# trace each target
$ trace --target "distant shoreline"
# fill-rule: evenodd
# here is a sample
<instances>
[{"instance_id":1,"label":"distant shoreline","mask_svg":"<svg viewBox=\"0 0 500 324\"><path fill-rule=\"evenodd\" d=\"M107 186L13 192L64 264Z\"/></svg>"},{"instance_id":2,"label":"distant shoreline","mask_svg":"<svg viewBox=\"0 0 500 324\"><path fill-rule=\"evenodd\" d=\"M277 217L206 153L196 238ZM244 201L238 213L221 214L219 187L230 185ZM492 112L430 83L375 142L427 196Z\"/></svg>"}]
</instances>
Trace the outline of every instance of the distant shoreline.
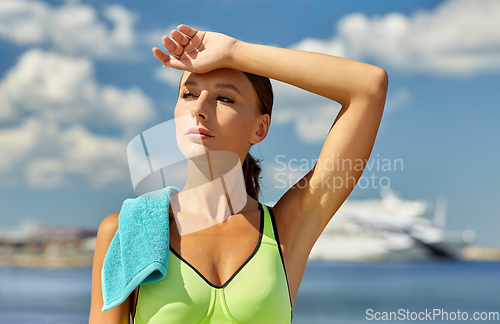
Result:
<instances>
[{"instance_id":1,"label":"distant shoreline","mask_svg":"<svg viewBox=\"0 0 500 324\"><path fill-rule=\"evenodd\" d=\"M92 267L94 251L88 251L86 252L82 252L67 254L53 254L53 255L29 253L23 252L4 254L0 253L0 267L5 266L33 267L50 268ZM472 245L463 249L462 254L462 261L500 261L500 248L491 248ZM346 260L324 260L327 261L334 261L341 262ZM360 260L360 262L380 262L378 261L364 261Z\"/></svg>"},{"instance_id":2,"label":"distant shoreline","mask_svg":"<svg viewBox=\"0 0 500 324\"><path fill-rule=\"evenodd\" d=\"M86 267L93 266L93 252L83 252L67 255L49 255L29 253L13 253L8 255L0 254L0 266L12 266L31 267L54 268Z\"/></svg>"}]
</instances>

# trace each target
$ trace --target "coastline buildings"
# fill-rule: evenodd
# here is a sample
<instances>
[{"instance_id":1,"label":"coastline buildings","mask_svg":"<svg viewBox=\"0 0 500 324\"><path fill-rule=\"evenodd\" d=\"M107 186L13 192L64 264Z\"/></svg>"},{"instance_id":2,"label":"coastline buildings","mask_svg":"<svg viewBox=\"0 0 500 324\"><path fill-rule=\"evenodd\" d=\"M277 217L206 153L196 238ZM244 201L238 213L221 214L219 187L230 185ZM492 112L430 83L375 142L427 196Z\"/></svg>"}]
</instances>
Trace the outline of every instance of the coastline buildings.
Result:
<instances>
[{"instance_id":1,"label":"coastline buildings","mask_svg":"<svg viewBox=\"0 0 500 324\"><path fill-rule=\"evenodd\" d=\"M43 226L32 220L23 220L18 227L0 227L0 266L4 265L57 268L61 267L84 266L92 266L97 230L80 229L72 226Z\"/></svg>"}]
</instances>

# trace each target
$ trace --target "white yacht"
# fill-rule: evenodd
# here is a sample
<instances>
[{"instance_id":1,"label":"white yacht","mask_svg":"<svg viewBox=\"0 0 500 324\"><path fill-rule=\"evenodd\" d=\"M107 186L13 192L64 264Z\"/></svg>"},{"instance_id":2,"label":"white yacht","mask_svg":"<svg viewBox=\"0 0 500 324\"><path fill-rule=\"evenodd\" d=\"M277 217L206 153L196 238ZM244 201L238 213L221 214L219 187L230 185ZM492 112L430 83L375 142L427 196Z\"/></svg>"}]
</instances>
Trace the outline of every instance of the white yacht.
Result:
<instances>
[{"instance_id":1,"label":"white yacht","mask_svg":"<svg viewBox=\"0 0 500 324\"><path fill-rule=\"evenodd\" d=\"M414 201L403 199L390 189L385 189L381 192L381 199L361 200L346 200L327 226L311 251L310 259L349 261L419 260L434 259L461 259L461 249L475 240L475 234L472 230L458 231L451 231L445 230L446 223L447 201L445 196L437 197L434 209L434 217L432 221L425 217L429 208L427 202L421 199Z\"/></svg>"}]
</instances>

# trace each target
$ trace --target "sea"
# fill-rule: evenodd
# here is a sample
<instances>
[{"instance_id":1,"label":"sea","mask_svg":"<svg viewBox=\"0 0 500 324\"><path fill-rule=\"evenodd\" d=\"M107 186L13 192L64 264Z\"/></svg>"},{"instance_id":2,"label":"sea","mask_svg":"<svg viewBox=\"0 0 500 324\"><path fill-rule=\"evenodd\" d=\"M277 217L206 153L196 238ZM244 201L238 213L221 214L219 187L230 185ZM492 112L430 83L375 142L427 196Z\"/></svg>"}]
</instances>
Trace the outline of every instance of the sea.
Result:
<instances>
[{"instance_id":1,"label":"sea","mask_svg":"<svg viewBox=\"0 0 500 324\"><path fill-rule=\"evenodd\" d=\"M500 323L500 261L446 261L371 263L317 261L310 260L307 265L303 280L296 298L292 324L310 324L390 322L409 323L413 322L426 323L450 323L458 321L475 321ZM0 266L0 324L46 324L79 324L88 323L91 298L91 267L86 267L63 269L49 269Z\"/></svg>"}]
</instances>

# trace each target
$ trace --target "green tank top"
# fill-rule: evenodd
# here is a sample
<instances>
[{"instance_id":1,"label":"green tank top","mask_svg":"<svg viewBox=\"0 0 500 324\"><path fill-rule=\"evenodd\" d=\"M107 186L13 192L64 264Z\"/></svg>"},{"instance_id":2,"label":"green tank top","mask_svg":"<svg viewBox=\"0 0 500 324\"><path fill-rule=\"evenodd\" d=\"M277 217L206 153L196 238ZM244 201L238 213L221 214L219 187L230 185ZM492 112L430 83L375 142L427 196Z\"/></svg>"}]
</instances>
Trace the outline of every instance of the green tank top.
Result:
<instances>
[{"instance_id":1,"label":"green tank top","mask_svg":"<svg viewBox=\"0 0 500 324\"><path fill-rule=\"evenodd\" d=\"M272 211L268 206L259 203L259 208L261 212L259 240L255 249L251 255L235 273L221 286L213 285L185 260L170 247L167 275L162 280L139 286L134 323L139 324L203 324L207 323L272 324L291 324L292 314L291 299L282 255L276 229L276 225Z\"/></svg>"}]
</instances>

